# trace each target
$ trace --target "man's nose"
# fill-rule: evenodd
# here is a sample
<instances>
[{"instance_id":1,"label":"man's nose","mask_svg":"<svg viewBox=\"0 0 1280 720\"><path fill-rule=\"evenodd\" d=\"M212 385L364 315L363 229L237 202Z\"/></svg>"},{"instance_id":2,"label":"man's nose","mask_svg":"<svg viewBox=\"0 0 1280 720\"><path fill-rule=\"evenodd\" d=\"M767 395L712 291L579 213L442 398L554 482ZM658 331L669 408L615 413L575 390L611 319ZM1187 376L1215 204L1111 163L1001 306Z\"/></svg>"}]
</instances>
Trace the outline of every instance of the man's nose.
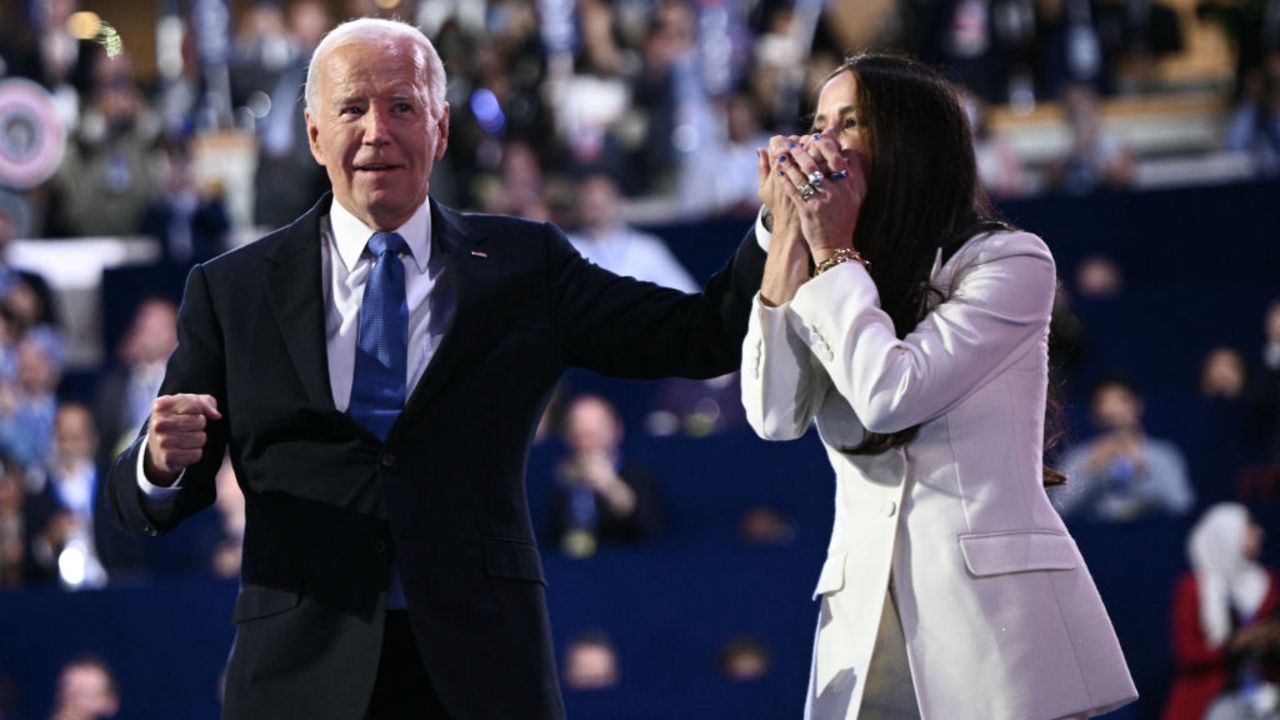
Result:
<instances>
[{"instance_id":1,"label":"man's nose","mask_svg":"<svg viewBox=\"0 0 1280 720\"><path fill-rule=\"evenodd\" d=\"M363 143L376 145L386 143L388 139L387 135L388 123L387 110L375 105L371 105L365 114L363 120L364 138Z\"/></svg>"}]
</instances>

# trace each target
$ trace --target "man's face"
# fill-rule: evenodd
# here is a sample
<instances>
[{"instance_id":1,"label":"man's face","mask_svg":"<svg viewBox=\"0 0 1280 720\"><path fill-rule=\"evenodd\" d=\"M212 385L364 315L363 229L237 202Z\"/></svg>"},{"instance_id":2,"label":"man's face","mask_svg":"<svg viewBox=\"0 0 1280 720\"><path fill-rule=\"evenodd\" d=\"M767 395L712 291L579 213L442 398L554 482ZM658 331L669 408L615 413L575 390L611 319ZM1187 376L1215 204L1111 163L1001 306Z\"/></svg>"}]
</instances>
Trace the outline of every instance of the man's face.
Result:
<instances>
[{"instance_id":1,"label":"man's face","mask_svg":"<svg viewBox=\"0 0 1280 720\"><path fill-rule=\"evenodd\" d=\"M579 187L579 219L584 227L594 230L607 230L618 224L620 219L620 196L612 180L601 176L594 176L583 181Z\"/></svg>"},{"instance_id":2,"label":"man's face","mask_svg":"<svg viewBox=\"0 0 1280 720\"><path fill-rule=\"evenodd\" d=\"M80 718L103 718L114 717L118 710L119 704L109 678L100 668L88 665L75 665L64 670L60 679L58 708L61 716Z\"/></svg>"},{"instance_id":3,"label":"man's face","mask_svg":"<svg viewBox=\"0 0 1280 720\"><path fill-rule=\"evenodd\" d=\"M64 460L82 460L91 459L96 451L97 439L92 417L86 408L70 405L59 409L55 423L55 441L58 454Z\"/></svg>"},{"instance_id":4,"label":"man's face","mask_svg":"<svg viewBox=\"0 0 1280 720\"><path fill-rule=\"evenodd\" d=\"M1107 385L1098 389L1093 400L1093 411L1095 424L1105 430L1133 430L1139 427L1143 409L1142 401L1124 386L1118 385Z\"/></svg>"},{"instance_id":5,"label":"man's face","mask_svg":"<svg viewBox=\"0 0 1280 720\"><path fill-rule=\"evenodd\" d=\"M426 198L432 166L446 151L448 131L448 105L435 114L430 108L423 52L408 39L392 37L380 40L357 40L330 50L316 67L316 104L305 112L312 153L329 175L336 200L371 228L390 231L403 224Z\"/></svg>"},{"instance_id":6,"label":"man's face","mask_svg":"<svg viewBox=\"0 0 1280 720\"><path fill-rule=\"evenodd\" d=\"M602 400L592 397L579 398L569 409L566 420L566 443L574 450L581 453L594 452L613 452L621 439L621 433L618 421L611 407Z\"/></svg>"}]
</instances>

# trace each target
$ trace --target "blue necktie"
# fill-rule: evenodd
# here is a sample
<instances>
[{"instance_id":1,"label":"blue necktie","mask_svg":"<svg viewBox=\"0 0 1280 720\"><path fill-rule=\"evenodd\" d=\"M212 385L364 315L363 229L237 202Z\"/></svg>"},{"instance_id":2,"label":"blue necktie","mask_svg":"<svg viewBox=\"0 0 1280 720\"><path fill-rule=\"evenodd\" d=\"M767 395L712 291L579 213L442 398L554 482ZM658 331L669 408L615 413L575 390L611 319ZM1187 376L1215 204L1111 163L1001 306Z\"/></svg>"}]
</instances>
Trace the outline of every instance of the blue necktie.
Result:
<instances>
[{"instance_id":1,"label":"blue necktie","mask_svg":"<svg viewBox=\"0 0 1280 720\"><path fill-rule=\"evenodd\" d=\"M399 256L407 247L400 234L379 232L371 237L367 245L368 251L375 256L376 262L367 280L358 319L358 333L352 391L347 413L384 441L404 405L406 396L408 313L405 291L404 267Z\"/></svg>"}]
</instances>

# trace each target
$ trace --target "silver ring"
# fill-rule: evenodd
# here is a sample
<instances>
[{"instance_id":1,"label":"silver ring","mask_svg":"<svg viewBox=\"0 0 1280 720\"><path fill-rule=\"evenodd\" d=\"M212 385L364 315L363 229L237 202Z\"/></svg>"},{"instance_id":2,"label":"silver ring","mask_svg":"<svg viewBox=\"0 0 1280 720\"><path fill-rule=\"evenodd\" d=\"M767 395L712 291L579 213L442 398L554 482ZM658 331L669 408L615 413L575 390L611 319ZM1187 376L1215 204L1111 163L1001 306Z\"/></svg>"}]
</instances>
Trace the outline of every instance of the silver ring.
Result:
<instances>
[{"instance_id":1,"label":"silver ring","mask_svg":"<svg viewBox=\"0 0 1280 720\"><path fill-rule=\"evenodd\" d=\"M809 200L815 196L817 192L817 187L812 183L808 183L800 188L800 197L805 201Z\"/></svg>"},{"instance_id":2,"label":"silver ring","mask_svg":"<svg viewBox=\"0 0 1280 720\"><path fill-rule=\"evenodd\" d=\"M809 182L809 184L816 188L820 186L824 178L823 173L819 170L814 170L808 174L807 178Z\"/></svg>"}]
</instances>

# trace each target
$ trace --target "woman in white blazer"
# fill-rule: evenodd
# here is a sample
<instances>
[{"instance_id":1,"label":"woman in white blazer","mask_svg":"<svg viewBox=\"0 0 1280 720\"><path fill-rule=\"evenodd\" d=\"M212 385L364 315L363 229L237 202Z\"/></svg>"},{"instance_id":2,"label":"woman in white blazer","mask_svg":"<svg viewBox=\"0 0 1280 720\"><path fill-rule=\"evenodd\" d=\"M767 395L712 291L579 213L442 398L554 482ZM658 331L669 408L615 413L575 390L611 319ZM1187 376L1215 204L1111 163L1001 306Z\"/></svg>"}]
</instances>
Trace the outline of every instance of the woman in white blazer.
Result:
<instances>
[{"instance_id":1,"label":"woman in white blazer","mask_svg":"<svg viewBox=\"0 0 1280 720\"><path fill-rule=\"evenodd\" d=\"M761 156L762 237L770 243L768 264L743 347L742 390L747 417L761 438L798 439L815 422L836 475L834 532L814 596L822 598L805 717L816 720L918 717L928 720L1047 720L1093 716L1128 703L1137 695L1110 621L1078 549L1045 495L1043 464L1048 329L1056 279L1053 257L1039 238L990 219L989 207L977 183L970 132L950 87L936 73L901 57L865 55L852 58L834 72L822 90L811 137L775 138Z\"/></svg>"}]
</instances>

